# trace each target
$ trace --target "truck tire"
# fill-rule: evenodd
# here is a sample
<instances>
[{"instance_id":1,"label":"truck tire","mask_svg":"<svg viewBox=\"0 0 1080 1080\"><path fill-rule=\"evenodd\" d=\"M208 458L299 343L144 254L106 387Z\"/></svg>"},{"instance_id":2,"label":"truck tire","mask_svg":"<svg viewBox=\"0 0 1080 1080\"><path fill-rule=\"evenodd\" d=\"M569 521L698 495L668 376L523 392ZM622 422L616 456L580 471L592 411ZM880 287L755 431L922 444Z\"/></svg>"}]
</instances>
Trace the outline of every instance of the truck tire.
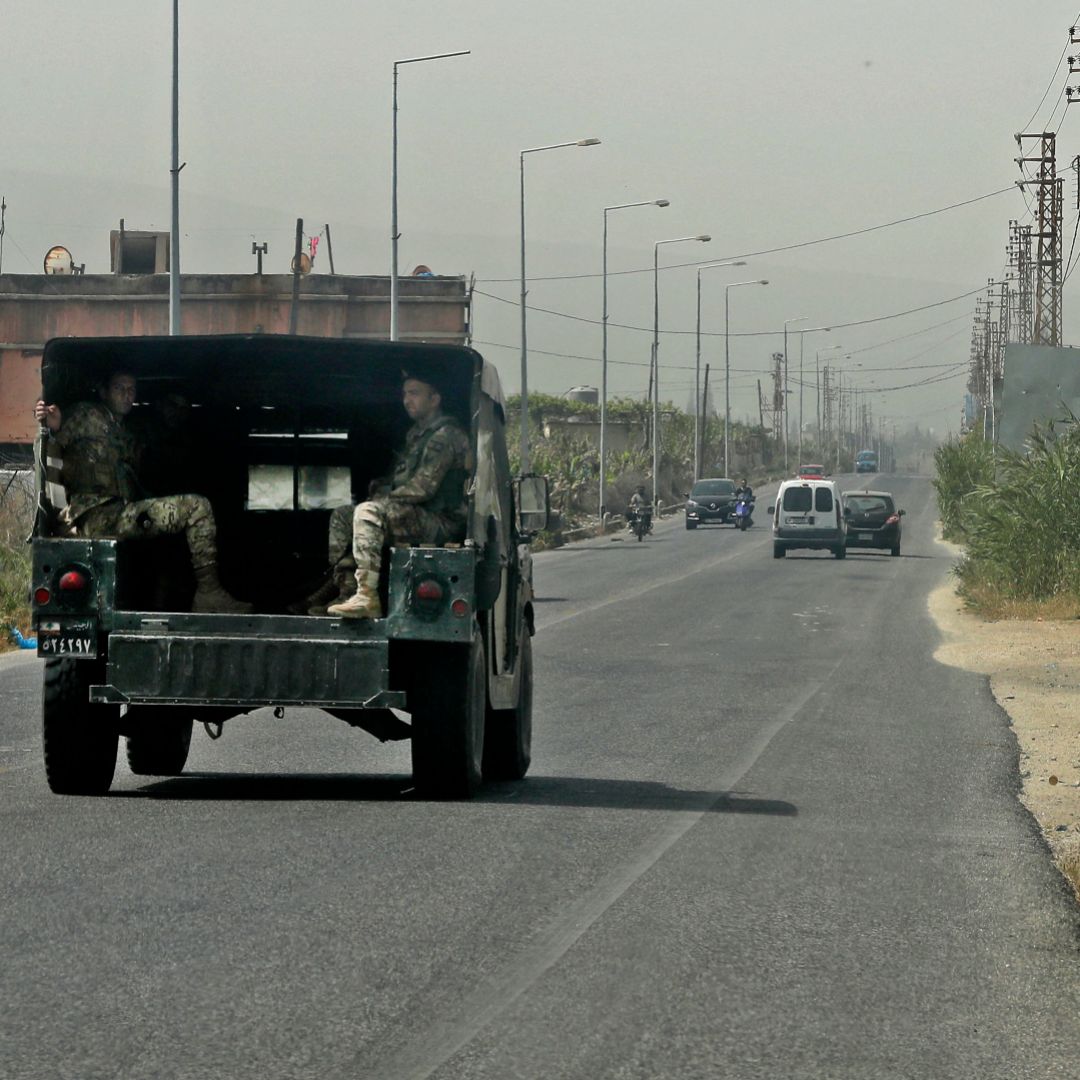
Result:
<instances>
[{"instance_id":1,"label":"truck tire","mask_svg":"<svg viewBox=\"0 0 1080 1080\"><path fill-rule=\"evenodd\" d=\"M470 646L448 645L418 646L409 660L417 675L408 694L412 722L411 752L414 784L420 794L429 798L451 799L472 797L481 783L485 727L486 673L483 642L478 635Z\"/></svg>"},{"instance_id":2,"label":"truck tire","mask_svg":"<svg viewBox=\"0 0 1080 1080\"><path fill-rule=\"evenodd\" d=\"M786 548L781 544L774 542L773 545L773 558L778 559L785 557L786 552Z\"/></svg>"},{"instance_id":3,"label":"truck tire","mask_svg":"<svg viewBox=\"0 0 1080 1080\"><path fill-rule=\"evenodd\" d=\"M126 737L126 755L129 768L133 774L151 776L177 776L182 773L188 757L192 736L193 722L191 718L176 718L176 707L132 706L124 719L134 720L134 728Z\"/></svg>"},{"instance_id":4,"label":"truck tire","mask_svg":"<svg viewBox=\"0 0 1080 1080\"><path fill-rule=\"evenodd\" d=\"M533 669L531 639L527 627L522 627L521 650L519 660L520 669L517 704L513 709L496 710L489 707L486 712L482 771L485 781L521 780L526 775L531 761L532 716L533 696Z\"/></svg>"},{"instance_id":5,"label":"truck tire","mask_svg":"<svg viewBox=\"0 0 1080 1080\"><path fill-rule=\"evenodd\" d=\"M42 734L45 773L49 788L56 794L87 795L102 795L108 792L114 775L118 746L117 709L113 706L91 704L88 699L89 686L104 679L103 662L57 658L45 660L43 679Z\"/></svg>"}]
</instances>

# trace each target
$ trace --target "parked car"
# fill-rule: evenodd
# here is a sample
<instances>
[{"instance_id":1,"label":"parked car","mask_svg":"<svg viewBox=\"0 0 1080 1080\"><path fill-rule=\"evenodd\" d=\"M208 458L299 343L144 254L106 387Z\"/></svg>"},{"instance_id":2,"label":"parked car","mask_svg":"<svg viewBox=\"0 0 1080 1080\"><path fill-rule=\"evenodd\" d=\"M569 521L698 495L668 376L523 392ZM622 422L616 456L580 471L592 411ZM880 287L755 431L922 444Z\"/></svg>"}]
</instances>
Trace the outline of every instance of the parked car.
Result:
<instances>
[{"instance_id":1,"label":"parked car","mask_svg":"<svg viewBox=\"0 0 1080 1080\"><path fill-rule=\"evenodd\" d=\"M806 464L800 466L796 474L796 478L805 479L824 479L827 475L826 471L824 466L819 464Z\"/></svg>"},{"instance_id":2,"label":"parked car","mask_svg":"<svg viewBox=\"0 0 1080 1080\"><path fill-rule=\"evenodd\" d=\"M846 546L889 550L892 556L900 556L902 530L901 519L906 511L897 509L892 494L887 492L865 490L861 491L848 491L843 493L844 513L847 523Z\"/></svg>"},{"instance_id":3,"label":"parked car","mask_svg":"<svg viewBox=\"0 0 1080 1080\"><path fill-rule=\"evenodd\" d=\"M697 480L686 497L686 526L688 530L695 529L699 524L718 523L727 523L734 513L736 501L735 495L736 487L734 481L728 478L713 478Z\"/></svg>"},{"instance_id":4,"label":"parked car","mask_svg":"<svg viewBox=\"0 0 1080 1080\"><path fill-rule=\"evenodd\" d=\"M787 551L798 548L830 550L837 559L845 558L846 551L846 524L839 491L834 481L821 479L796 480L785 481L781 484L774 504L770 509L773 518L772 527L774 558L783 558Z\"/></svg>"}]
</instances>

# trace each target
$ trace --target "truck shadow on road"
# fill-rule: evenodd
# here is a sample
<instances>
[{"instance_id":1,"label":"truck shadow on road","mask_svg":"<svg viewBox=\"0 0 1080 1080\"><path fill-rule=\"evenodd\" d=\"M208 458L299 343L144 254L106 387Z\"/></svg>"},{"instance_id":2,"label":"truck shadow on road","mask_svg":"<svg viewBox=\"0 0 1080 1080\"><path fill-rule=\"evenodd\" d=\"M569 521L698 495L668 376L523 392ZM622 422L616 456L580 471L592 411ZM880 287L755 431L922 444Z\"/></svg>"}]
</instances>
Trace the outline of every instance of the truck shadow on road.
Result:
<instances>
[{"instance_id":1,"label":"truck shadow on road","mask_svg":"<svg viewBox=\"0 0 1080 1080\"><path fill-rule=\"evenodd\" d=\"M756 797L747 792L683 789L653 781L625 780L604 778L554 777L541 776L518 783L489 785L482 790L479 799L484 803L520 804L532 807L543 806L708 812L713 813L744 813L794 817L799 811L794 804L781 800Z\"/></svg>"},{"instance_id":2,"label":"truck shadow on road","mask_svg":"<svg viewBox=\"0 0 1080 1080\"><path fill-rule=\"evenodd\" d=\"M576 777L539 777L519 782L484 785L478 795L466 805L599 808L733 814L757 814L793 817L799 812L794 804L782 800L757 797L747 792L680 789L660 782ZM110 798L135 798L183 801L291 801L376 802L422 801L413 788L411 776L358 774L244 774L221 772L195 772L146 784L136 789L112 791Z\"/></svg>"}]
</instances>

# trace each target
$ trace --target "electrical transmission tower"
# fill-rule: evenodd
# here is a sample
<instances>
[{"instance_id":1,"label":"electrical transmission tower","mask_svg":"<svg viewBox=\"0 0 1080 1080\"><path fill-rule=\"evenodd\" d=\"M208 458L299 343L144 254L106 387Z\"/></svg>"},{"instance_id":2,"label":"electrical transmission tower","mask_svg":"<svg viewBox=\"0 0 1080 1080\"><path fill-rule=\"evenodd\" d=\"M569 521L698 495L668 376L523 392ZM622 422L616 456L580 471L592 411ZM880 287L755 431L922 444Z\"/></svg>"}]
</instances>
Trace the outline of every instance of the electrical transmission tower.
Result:
<instances>
[{"instance_id":1,"label":"electrical transmission tower","mask_svg":"<svg viewBox=\"0 0 1080 1080\"><path fill-rule=\"evenodd\" d=\"M1022 226L1013 219L1009 224L1010 232L1007 248L1008 262L1007 280L1011 286L1009 290L1009 341L1024 344L1031 343L1033 319L1032 297L1033 287L1031 238L1032 232L1030 224Z\"/></svg>"},{"instance_id":2,"label":"electrical transmission tower","mask_svg":"<svg viewBox=\"0 0 1080 1080\"><path fill-rule=\"evenodd\" d=\"M1061 238L1062 226L1063 178L1056 176L1056 135L1052 132L1038 133L1022 133L1015 136L1022 155L1015 159L1021 170L1027 162L1038 166L1038 174L1019 183L1022 190L1027 184L1035 185L1038 193L1038 219L1035 236L1039 239L1035 264L1036 280L1032 337L1032 344L1060 346L1062 338L1062 247ZM1035 148L1030 155L1025 152L1025 140L1035 141Z\"/></svg>"}]
</instances>

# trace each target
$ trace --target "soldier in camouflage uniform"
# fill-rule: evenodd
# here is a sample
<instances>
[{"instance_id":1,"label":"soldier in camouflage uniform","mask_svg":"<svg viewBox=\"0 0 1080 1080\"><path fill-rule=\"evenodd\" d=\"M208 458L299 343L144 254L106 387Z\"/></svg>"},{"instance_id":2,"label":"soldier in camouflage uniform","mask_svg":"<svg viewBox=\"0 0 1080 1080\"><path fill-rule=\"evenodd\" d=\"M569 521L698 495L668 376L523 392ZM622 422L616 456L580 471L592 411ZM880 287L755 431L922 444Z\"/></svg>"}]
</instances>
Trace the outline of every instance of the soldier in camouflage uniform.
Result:
<instances>
[{"instance_id":1,"label":"soldier in camouflage uniform","mask_svg":"<svg viewBox=\"0 0 1080 1080\"><path fill-rule=\"evenodd\" d=\"M235 600L220 585L217 569L216 525L209 501L201 495L185 494L143 499L136 475L140 447L124 422L134 406L136 382L130 373L115 371L98 387L99 400L79 402L65 419L58 406L37 402L34 417L46 424L63 452L63 478L68 504L60 513L60 522L72 532L86 538L134 539L185 533L196 581L193 611L249 613L252 605Z\"/></svg>"},{"instance_id":2,"label":"soldier in camouflage uniform","mask_svg":"<svg viewBox=\"0 0 1080 1080\"><path fill-rule=\"evenodd\" d=\"M356 507L351 516L351 540L356 592L327 607L327 614L351 618L381 619L383 612L377 591L383 550L387 544L445 543L464 539L467 523L465 484L469 474L470 438L457 421L441 412L441 396L436 386L419 378L407 377L403 384L403 406L413 423L390 478L372 482L369 499ZM342 552L347 508L339 508L331 517L330 553L332 570L340 572L350 566Z\"/></svg>"}]
</instances>

